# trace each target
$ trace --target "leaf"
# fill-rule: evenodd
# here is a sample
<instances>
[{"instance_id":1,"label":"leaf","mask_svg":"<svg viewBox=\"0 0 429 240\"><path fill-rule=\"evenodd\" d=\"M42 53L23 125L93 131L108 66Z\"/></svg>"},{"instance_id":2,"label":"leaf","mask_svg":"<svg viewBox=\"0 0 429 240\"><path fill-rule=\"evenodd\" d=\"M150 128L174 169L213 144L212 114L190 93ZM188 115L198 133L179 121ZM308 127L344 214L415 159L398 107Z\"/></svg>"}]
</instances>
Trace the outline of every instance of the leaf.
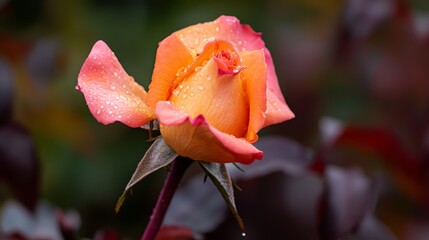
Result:
<instances>
[{"instance_id":1,"label":"leaf","mask_svg":"<svg viewBox=\"0 0 429 240\"><path fill-rule=\"evenodd\" d=\"M130 189L132 187L146 176L155 171L170 164L178 155L175 151L170 148L165 142L162 137L159 137L150 147L147 151L142 159L139 163L133 175L127 185L124 191L118 200L115 209L117 213L125 199L126 194Z\"/></svg>"},{"instance_id":2,"label":"leaf","mask_svg":"<svg viewBox=\"0 0 429 240\"><path fill-rule=\"evenodd\" d=\"M200 164L206 173L210 178L213 182L221 194L228 206L234 217L242 230L244 231L244 224L238 212L236 207L234 198L233 185L225 164L214 163L200 162Z\"/></svg>"},{"instance_id":3,"label":"leaf","mask_svg":"<svg viewBox=\"0 0 429 240\"><path fill-rule=\"evenodd\" d=\"M40 164L36 148L33 139L25 128L19 124L11 122L0 126L0 179L4 181L16 198L25 206L29 209L33 210L39 198L40 182Z\"/></svg>"},{"instance_id":4,"label":"leaf","mask_svg":"<svg viewBox=\"0 0 429 240\"><path fill-rule=\"evenodd\" d=\"M322 239L337 239L345 236L356 230L363 221L365 217L372 212L377 201L378 189L378 183L377 178L369 178L362 173L360 169L343 169L333 166L328 166L325 173L325 187L323 195L322 210L321 229Z\"/></svg>"},{"instance_id":5,"label":"leaf","mask_svg":"<svg viewBox=\"0 0 429 240\"><path fill-rule=\"evenodd\" d=\"M0 122L7 122L11 120L12 115L13 95L14 81L12 70L11 68L3 58L0 58L0 80L1 78L0 85Z\"/></svg>"},{"instance_id":6,"label":"leaf","mask_svg":"<svg viewBox=\"0 0 429 240\"><path fill-rule=\"evenodd\" d=\"M256 147L264 152L264 159L261 161L257 161L249 165L241 165L237 164L235 165L241 168L231 167L234 165L228 165L228 170L233 179L237 181L242 180L254 179L255 178L271 174L275 172L281 172L288 175L299 175L304 173L313 160L314 156L313 152L309 149L290 139L284 137L274 136L262 137L255 145Z\"/></svg>"}]
</instances>

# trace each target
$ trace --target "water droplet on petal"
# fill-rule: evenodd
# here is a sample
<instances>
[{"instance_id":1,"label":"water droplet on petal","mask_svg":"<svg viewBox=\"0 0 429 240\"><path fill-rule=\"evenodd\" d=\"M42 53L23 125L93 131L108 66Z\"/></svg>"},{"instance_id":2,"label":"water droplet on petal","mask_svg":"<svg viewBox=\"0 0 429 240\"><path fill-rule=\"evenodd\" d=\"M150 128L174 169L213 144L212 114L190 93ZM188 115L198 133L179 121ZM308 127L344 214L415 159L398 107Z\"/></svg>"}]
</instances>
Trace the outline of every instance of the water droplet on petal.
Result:
<instances>
[{"instance_id":1,"label":"water droplet on petal","mask_svg":"<svg viewBox=\"0 0 429 240\"><path fill-rule=\"evenodd\" d=\"M207 76L207 80L211 80L212 76L210 74L208 75Z\"/></svg>"},{"instance_id":2,"label":"water droplet on petal","mask_svg":"<svg viewBox=\"0 0 429 240\"><path fill-rule=\"evenodd\" d=\"M247 234L244 232L240 235L242 235L242 237L246 237Z\"/></svg>"},{"instance_id":3,"label":"water droplet on petal","mask_svg":"<svg viewBox=\"0 0 429 240\"><path fill-rule=\"evenodd\" d=\"M111 116L112 112L110 109L108 112Z\"/></svg>"},{"instance_id":4,"label":"water droplet on petal","mask_svg":"<svg viewBox=\"0 0 429 240\"><path fill-rule=\"evenodd\" d=\"M183 94L182 97L184 100L187 96L187 94Z\"/></svg>"},{"instance_id":5,"label":"water droplet on petal","mask_svg":"<svg viewBox=\"0 0 429 240\"><path fill-rule=\"evenodd\" d=\"M117 72L114 72L114 76L117 77L118 73L117 75Z\"/></svg>"},{"instance_id":6,"label":"water droplet on petal","mask_svg":"<svg viewBox=\"0 0 429 240\"><path fill-rule=\"evenodd\" d=\"M78 84L75 88L75 89L80 91L81 89L81 88Z\"/></svg>"},{"instance_id":7,"label":"water droplet on petal","mask_svg":"<svg viewBox=\"0 0 429 240\"><path fill-rule=\"evenodd\" d=\"M101 110L99 109L97 109L96 113L98 116L101 112Z\"/></svg>"},{"instance_id":8,"label":"water droplet on petal","mask_svg":"<svg viewBox=\"0 0 429 240\"><path fill-rule=\"evenodd\" d=\"M202 66L198 66L195 68L195 72L199 72L202 68Z\"/></svg>"},{"instance_id":9,"label":"water droplet on petal","mask_svg":"<svg viewBox=\"0 0 429 240\"><path fill-rule=\"evenodd\" d=\"M106 104L109 105L110 105L110 101L106 101Z\"/></svg>"},{"instance_id":10,"label":"water droplet on petal","mask_svg":"<svg viewBox=\"0 0 429 240\"><path fill-rule=\"evenodd\" d=\"M173 95L177 96L180 92L178 89L175 89L172 91Z\"/></svg>"},{"instance_id":11,"label":"water droplet on petal","mask_svg":"<svg viewBox=\"0 0 429 240\"><path fill-rule=\"evenodd\" d=\"M115 90L116 88L116 86L112 85L110 86L111 90Z\"/></svg>"},{"instance_id":12,"label":"water droplet on petal","mask_svg":"<svg viewBox=\"0 0 429 240\"><path fill-rule=\"evenodd\" d=\"M204 86L200 85L199 88L200 90L204 90Z\"/></svg>"}]
</instances>

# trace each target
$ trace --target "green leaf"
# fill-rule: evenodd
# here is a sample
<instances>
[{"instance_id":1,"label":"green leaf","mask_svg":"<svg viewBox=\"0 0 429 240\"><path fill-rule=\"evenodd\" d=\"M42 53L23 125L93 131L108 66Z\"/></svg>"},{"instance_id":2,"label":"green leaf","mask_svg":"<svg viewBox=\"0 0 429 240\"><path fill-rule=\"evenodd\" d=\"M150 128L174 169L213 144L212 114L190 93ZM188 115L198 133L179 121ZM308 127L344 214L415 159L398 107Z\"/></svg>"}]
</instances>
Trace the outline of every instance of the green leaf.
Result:
<instances>
[{"instance_id":1,"label":"green leaf","mask_svg":"<svg viewBox=\"0 0 429 240\"><path fill-rule=\"evenodd\" d=\"M127 193L134 185L140 181L145 177L151 173L157 170L170 164L173 160L177 158L178 154L168 146L165 142L162 137L158 137L154 142L147 151L142 159L139 163L133 175L127 185L124 191L118 200L115 209L116 213L118 212L124 201Z\"/></svg>"},{"instance_id":2,"label":"green leaf","mask_svg":"<svg viewBox=\"0 0 429 240\"><path fill-rule=\"evenodd\" d=\"M233 188L233 184L229 175L225 164L204 162L200 161L200 164L206 173L210 178L213 182L221 194L233 215L242 230L244 231L244 224L242 219L238 213L235 203L234 196Z\"/></svg>"}]
</instances>

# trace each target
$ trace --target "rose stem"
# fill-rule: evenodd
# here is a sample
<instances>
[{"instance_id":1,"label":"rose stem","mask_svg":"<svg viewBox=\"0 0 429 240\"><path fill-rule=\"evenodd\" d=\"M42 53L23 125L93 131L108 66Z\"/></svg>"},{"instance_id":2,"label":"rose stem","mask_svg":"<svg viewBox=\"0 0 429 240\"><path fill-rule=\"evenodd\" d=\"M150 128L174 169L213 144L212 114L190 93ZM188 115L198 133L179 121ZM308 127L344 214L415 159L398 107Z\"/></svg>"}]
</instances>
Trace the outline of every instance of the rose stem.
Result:
<instances>
[{"instance_id":1,"label":"rose stem","mask_svg":"<svg viewBox=\"0 0 429 240\"><path fill-rule=\"evenodd\" d=\"M176 190L186 170L194 160L180 156L174 160L171 168L167 176L151 216L148 224L140 240L153 240L157 235L161 226L169 205Z\"/></svg>"}]
</instances>

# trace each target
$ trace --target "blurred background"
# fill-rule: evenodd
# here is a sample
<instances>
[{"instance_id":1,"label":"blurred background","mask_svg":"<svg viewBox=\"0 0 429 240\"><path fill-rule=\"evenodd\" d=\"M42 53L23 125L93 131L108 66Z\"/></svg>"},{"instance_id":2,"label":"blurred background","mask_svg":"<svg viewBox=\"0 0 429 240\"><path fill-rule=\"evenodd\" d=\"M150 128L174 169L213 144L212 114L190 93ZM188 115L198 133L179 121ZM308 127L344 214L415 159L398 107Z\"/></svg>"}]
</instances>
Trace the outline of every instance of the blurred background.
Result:
<instances>
[{"instance_id":1,"label":"blurred background","mask_svg":"<svg viewBox=\"0 0 429 240\"><path fill-rule=\"evenodd\" d=\"M251 180L251 184L242 181L244 193L252 193L252 186L279 186L281 190L274 188L271 196L257 194L251 199L238 196L246 219L259 218L246 212L246 206L259 197L278 199L285 191L297 199L270 205L278 207L283 204L294 206L310 191L316 191L315 198L324 199L310 215L315 225L313 235L305 236L289 230L270 237L283 240L288 233L293 239L333 239L356 230L361 223L358 219L348 230L332 237L325 228L329 223L324 214L338 205L325 206L331 192L322 187L311 190L306 179L300 186L301 176L309 174L319 179L315 185L332 188L326 168L337 167L342 170L359 169L359 176L367 180L377 176L377 199L368 206L393 239L429 239L429 184L429 3L424 0L329 0L325 1L309 0L219 1L91 0L0 0L0 204L3 210L0 232L10 229L19 207L9 201L16 199L29 209L40 209L51 217L67 240L67 235L98 239L108 235L117 239L138 239L147 222L167 171L160 171L150 176L136 186L117 215L114 211L114 206L142 156L149 146L147 130L131 129L119 123L103 126L92 117L80 92L75 90L78 73L92 46L98 40L103 39L115 53L125 70L147 89L150 80L158 42L177 30L197 23L211 21L222 15L233 15L263 34L263 38L273 57L282 91L296 118L290 121L263 129L260 136L282 136L312 153L299 177L286 171L270 177L268 173ZM237 225L219 224L209 230L208 239L218 239L229 231L239 231ZM296 223L293 216L285 215L276 219L279 228ZM293 193L278 182L292 182L297 183ZM268 229L260 229L259 236L268 236ZM7 215L8 208L17 208Z\"/></svg>"}]
</instances>

